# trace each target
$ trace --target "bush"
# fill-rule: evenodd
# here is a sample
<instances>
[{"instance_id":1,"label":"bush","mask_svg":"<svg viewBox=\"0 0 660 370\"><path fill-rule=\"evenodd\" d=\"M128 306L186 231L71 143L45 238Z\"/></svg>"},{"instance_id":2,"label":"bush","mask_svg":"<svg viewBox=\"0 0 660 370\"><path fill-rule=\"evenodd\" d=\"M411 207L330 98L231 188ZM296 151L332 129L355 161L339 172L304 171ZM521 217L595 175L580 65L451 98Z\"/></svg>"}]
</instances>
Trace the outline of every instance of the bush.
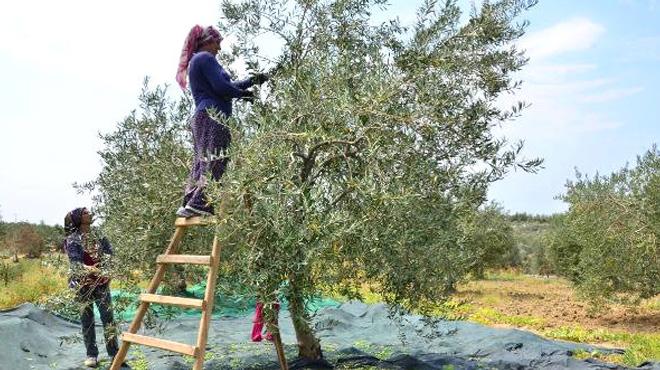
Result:
<instances>
[{"instance_id":1,"label":"bush","mask_svg":"<svg viewBox=\"0 0 660 370\"><path fill-rule=\"evenodd\" d=\"M20 274L20 265L7 261L0 261L0 279L4 284L5 287Z\"/></svg>"},{"instance_id":2,"label":"bush","mask_svg":"<svg viewBox=\"0 0 660 370\"><path fill-rule=\"evenodd\" d=\"M6 284L0 285L0 309L13 307L26 302L39 303L44 299L52 294L66 289L66 279L64 275L55 268L43 266L39 260L31 260L23 259L17 264L4 262L0 262L0 275L6 266L2 265L9 265L11 275Z\"/></svg>"}]
</instances>

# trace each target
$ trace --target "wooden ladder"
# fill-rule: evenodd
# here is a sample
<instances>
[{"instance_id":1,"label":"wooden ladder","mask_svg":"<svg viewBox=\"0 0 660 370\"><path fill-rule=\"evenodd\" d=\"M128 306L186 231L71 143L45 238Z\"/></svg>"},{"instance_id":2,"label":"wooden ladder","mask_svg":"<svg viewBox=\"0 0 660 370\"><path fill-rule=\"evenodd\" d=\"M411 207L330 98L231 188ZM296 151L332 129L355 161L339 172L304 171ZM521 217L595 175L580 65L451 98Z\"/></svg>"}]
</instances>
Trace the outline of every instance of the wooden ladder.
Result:
<instances>
[{"instance_id":1,"label":"wooden ladder","mask_svg":"<svg viewBox=\"0 0 660 370\"><path fill-rule=\"evenodd\" d=\"M203 366L210 321L213 310L215 294L215 288L219 265L220 247L217 236L214 236L211 255L185 255L175 254L187 227L198 225L207 225L213 223L213 220L199 217L191 218L176 218L175 223L175 232L164 254L157 257L157 267L156 272L144 294L139 295L139 305L134 318L127 332L123 333L121 337L122 343L109 370L119 370L127 355L129 347L132 343L144 345L195 357L193 370L201 370ZM139 329L150 304L172 305L182 307L200 309L202 313L196 346L136 334ZM195 299L161 295L155 294L161 282L169 264L193 264L210 266L207 278L207 282L203 299ZM280 334L276 333L274 340L281 369L287 369L287 364L285 359Z\"/></svg>"}]
</instances>

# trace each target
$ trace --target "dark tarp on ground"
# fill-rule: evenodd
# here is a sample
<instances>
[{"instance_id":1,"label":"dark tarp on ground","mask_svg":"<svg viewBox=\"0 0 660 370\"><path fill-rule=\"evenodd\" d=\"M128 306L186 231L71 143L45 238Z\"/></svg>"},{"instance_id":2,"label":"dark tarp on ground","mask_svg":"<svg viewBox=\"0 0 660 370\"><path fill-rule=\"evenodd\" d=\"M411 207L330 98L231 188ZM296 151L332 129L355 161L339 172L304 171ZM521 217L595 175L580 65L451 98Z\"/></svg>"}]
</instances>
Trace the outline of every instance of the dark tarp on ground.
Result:
<instances>
[{"instance_id":1,"label":"dark tarp on ground","mask_svg":"<svg viewBox=\"0 0 660 370\"><path fill-rule=\"evenodd\" d=\"M573 359L569 353L578 349L591 351L597 348L592 346L548 340L528 332L512 329L492 328L467 322L443 321L430 326L424 324L422 317L411 315L399 323L389 320L385 305L368 305L352 302L336 308L324 308L315 315L314 320L328 363L344 369L367 367L382 369L415 369L419 370L452 369L625 369L623 367ZM80 325L61 319L28 303L10 311L0 312L0 370L43 369L79 369L84 357L84 348L82 342L70 343L61 339L78 334ZM251 320L249 316L214 318L209 335L208 358L204 369L277 369L276 355L271 343L249 343ZM129 354L133 360L146 355L150 369L191 369L191 362L171 353L133 345ZM170 322L164 332L146 334L185 343L195 343L200 318L183 316ZM288 312L284 311L280 314L281 331L291 369L316 368L330 368L321 364L305 364L295 360L295 336ZM660 370L660 363L643 365L643 369ZM103 352L101 328L97 326L99 347ZM606 353L614 350L598 348L602 352Z\"/></svg>"}]
</instances>

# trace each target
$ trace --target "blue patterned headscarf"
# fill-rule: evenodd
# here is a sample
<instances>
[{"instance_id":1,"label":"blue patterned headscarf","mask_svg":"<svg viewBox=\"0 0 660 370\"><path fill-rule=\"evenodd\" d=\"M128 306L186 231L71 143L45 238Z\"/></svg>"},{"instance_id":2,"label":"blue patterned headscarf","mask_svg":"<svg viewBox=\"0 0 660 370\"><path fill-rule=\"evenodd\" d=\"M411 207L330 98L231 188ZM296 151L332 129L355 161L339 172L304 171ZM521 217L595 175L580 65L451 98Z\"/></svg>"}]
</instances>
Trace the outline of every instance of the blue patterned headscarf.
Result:
<instances>
[{"instance_id":1,"label":"blue patterned headscarf","mask_svg":"<svg viewBox=\"0 0 660 370\"><path fill-rule=\"evenodd\" d=\"M75 232L80 230L81 223L83 214L86 208L85 207L81 207L75 209L71 211L65 216L64 225L65 235L69 235Z\"/></svg>"}]
</instances>

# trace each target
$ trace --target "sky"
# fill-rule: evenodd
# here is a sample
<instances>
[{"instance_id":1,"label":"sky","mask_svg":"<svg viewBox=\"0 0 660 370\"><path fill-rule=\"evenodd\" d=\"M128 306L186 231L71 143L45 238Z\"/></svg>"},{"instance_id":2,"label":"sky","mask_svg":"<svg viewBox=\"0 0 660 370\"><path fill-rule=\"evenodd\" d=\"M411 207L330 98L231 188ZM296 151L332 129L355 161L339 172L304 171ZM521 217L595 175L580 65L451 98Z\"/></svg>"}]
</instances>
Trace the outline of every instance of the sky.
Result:
<instances>
[{"instance_id":1,"label":"sky","mask_svg":"<svg viewBox=\"0 0 660 370\"><path fill-rule=\"evenodd\" d=\"M180 94L174 79L179 52L188 31L193 24L216 24L221 17L219 0L198 0L191 2L154 0L101 2L70 0L63 1L24 0L5 3L0 7L0 211L4 221L23 221L59 224L70 209L92 203L89 194L78 194L71 184L93 180L103 166L97 153L102 147L99 134L113 131L116 124L137 107L137 98L145 76L149 76L153 84L169 84L172 97ZM531 23L519 46L527 51L530 62L516 77L524 81L523 86L512 99L525 101L531 105L515 122L506 125L498 132L513 141L525 140L524 156L545 158L544 169L536 174L514 172L492 186L488 196L510 212L549 214L566 210L566 204L555 198L563 192L566 181L575 177L575 169L588 174L606 174L621 168L660 141L660 28L660 0L543 0L521 17ZM387 14L399 16L403 24L414 20L417 1L392 0ZM241 42L226 34L226 43Z\"/></svg>"}]
</instances>

